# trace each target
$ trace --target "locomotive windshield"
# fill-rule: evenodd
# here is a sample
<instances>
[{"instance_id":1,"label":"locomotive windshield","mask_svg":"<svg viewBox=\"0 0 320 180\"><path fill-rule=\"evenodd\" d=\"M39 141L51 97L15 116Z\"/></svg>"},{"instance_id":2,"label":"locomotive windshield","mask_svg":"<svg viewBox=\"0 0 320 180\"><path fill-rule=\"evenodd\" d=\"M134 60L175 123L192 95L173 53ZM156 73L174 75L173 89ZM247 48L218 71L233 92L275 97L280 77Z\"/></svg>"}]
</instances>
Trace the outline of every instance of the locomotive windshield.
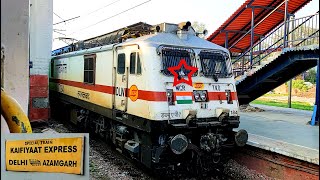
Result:
<instances>
[{"instance_id":1,"label":"locomotive windshield","mask_svg":"<svg viewBox=\"0 0 320 180\"><path fill-rule=\"evenodd\" d=\"M202 68L201 69L204 76L217 76L215 77L222 78L229 77L232 75L231 66L227 64L228 62L228 58L229 58L227 53L216 51L201 51L199 54L201 65Z\"/></svg>"},{"instance_id":2,"label":"locomotive windshield","mask_svg":"<svg viewBox=\"0 0 320 180\"><path fill-rule=\"evenodd\" d=\"M164 47L161 49L162 61L162 72L163 74L168 76L172 76L171 72L167 69L170 67L177 66L182 58L183 59L184 59L189 66L197 67L196 64L192 49L183 48L169 47ZM182 72L178 73L181 75L189 75L187 74L191 71L186 69L182 66L181 69ZM197 75L197 72L193 74L193 76Z\"/></svg>"}]
</instances>

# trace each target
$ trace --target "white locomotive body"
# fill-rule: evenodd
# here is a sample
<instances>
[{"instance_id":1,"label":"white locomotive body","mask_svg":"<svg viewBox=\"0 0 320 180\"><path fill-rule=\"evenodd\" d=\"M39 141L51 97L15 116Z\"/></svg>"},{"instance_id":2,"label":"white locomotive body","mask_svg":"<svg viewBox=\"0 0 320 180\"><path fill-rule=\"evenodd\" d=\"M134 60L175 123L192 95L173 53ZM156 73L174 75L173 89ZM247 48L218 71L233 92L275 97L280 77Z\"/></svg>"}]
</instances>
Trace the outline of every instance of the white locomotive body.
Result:
<instances>
[{"instance_id":1,"label":"white locomotive body","mask_svg":"<svg viewBox=\"0 0 320 180\"><path fill-rule=\"evenodd\" d=\"M120 43L116 43L93 48L75 51L53 56L51 64L50 93L50 100L53 106L61 107L57 102L64 102L70 111L72 121L85 127L92 126L96 132L111 140L120 152L125 151L149 167L153 167L162 162L172 161L169 157L185 155L189 152L196 152L200 155L202 151L212 155L214 161L220 156L221 148L225 146L244 145L247 139L247 133L243 131L234 135L231 129L239 127L239 108L229 52L224 48L198 37L192 27L188 23L181 26L170 24L162 24L156 28L158 32L152 33Z\"/></svg>"}]
</instances>

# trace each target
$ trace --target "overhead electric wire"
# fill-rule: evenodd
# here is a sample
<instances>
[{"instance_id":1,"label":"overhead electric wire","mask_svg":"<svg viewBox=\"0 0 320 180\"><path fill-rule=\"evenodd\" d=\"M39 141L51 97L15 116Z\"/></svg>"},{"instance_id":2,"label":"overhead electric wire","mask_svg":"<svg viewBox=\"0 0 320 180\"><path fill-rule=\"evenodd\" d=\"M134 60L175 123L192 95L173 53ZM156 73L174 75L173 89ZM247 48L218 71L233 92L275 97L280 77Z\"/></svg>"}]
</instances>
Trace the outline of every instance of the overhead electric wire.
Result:
<instances>
[{"instance_id":1,"label":"overhead electric wire","mask_svg":"<svg viewBox=\"0 0 320 180\"><path fill-rule=\"evenodd\" d=\"M151 1L152 0L147 0L149 1L146 1L130 8L123 11L107 18L97 22L93 24L81 29L77 31L73 32L70 34L68 35L71 35L75 33L79 32L88 28L94 26L107 20L117 16L131 10L140 6Z\"/></svg>"},{"instance_id":2,"label":"overhead electric wire","mask_svg":"<svg viewBox=\"0 0 320 180\"><path fill-rule=\"evenodd\" d=\"M121 0L118 0L114 1L104 6L89 13L83 16L86 16L94 13L98 11L111 5L115 3L120 1ZM81 17L83 17L82 15Z\"/></svg>"},{"instance_id":3,"label":"overhead electric wire","mask_svg":"<svg viewBox=\"0 0 320 180\"><path fill-rule=\"evenodd\" d=\"M59 24L65 22L69 20L72 20L77 18L81 18L87 16L96 12L109 6L115 3L120 1L121 0L117 0L115 1L114 1L102 7L90 12L86 14L77 16L77 17L66 20L65 20L55 13L53 12L56 16L63 20L64 21L53 24L54 25Z\"/></svg>"},{"instance_id":4,"label":"overhead electric wire","mask_svg":"<svg viewBox=\"0 0 320 180\"><path fill-rule=\"evenodd\" d=\"M53 30L53 32L66 36L66 34L58 32L58 31Z\"/></svg>"},{"instance_id":5,"label":"overhead electric wire","mask_svg":"<svg viewBox=\"0 0 320 180\"><path fill-rule=\"evenodd\" d=\"M61 20L65 20L64 19L54 12L53 13L53 14L60 18Z\"/></svg>"},{"instance_id":6,"label":"overhead electric wire","mask_svg":"<svg viewBox=\"0 0 320 180\"><path fill-rule=\"evenodd\" d=\"M75 17L59 22L52 25L55 25L68 21L81 17L79 16Z\"/></svg>"},{"instance_id":7,"label":"overhead electric wire","mask_svg":"<svg viewBox=\"0 0 320 180\"><path fill-rule=\"evenodd\" d=\"M65 21L65 19L64 19L56 13L54 12L52 13L55 15L63 21Z\"/></svg>"}]
</instances>

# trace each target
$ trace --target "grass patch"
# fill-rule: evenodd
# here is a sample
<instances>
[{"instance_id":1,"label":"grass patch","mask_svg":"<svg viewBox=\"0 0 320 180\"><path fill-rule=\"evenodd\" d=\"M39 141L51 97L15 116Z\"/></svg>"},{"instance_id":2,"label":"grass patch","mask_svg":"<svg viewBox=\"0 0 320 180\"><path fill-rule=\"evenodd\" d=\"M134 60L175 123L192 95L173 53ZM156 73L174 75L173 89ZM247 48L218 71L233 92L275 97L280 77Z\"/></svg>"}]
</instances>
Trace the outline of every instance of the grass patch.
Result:
<instances>
[{"instance_id":1,"label":"grass patch","mask_svg":"<svg viewBox=\"0 0 320 180\"><path fill-rule=\"evenodd\" d=\"M89 164L89 171L92 172L97 172L97 170L95 166L91 161Z\"/></svg>"},{"instance_id":2,"label":"grass patch","mask_svg":"<svg viewBox=\"0 0 320 180\"><path fill-rule=\"evenodd\" d=\"M259 104L271 106L282 107L288 108L288 103L286 102L282 102L271 100L267 101L269 100L255 100L251 102L254 104ZM314 106L311 105L305 102L292 102L291 104L291 108L295 109L306 110L313 111Z\"/></svg>"},{"instance_id":3,"label":"grass patch","mask_svg":"<svg viewBox=\"0 0 320 180\"><path fill-rule=\"evenodd\" d=\"M280 94L272 93L269 93L265 94L261 97L279 97L288 96L288 94Z\"/></svg>"}]
</instances>

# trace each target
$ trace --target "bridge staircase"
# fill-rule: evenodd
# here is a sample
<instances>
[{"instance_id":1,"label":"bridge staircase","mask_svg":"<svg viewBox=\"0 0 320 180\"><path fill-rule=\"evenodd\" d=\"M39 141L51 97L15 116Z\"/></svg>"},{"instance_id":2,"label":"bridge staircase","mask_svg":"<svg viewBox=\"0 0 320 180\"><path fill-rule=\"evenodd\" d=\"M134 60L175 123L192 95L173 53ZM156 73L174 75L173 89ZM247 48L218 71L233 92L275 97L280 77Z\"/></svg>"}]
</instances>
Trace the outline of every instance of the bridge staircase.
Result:
<instances>
[{"instance_id":1,"label":"bridge staircase","mask_svg":"<svg viewBox=\"0 0 320 180\"><path fill-rule=\"evenodd\" d=\"M238 96L240 104L247 104L259 97L309 69L316 66L319 60L319 12L310 16L294 19L292 16L264 36L261 36L259 40L252 44L250 48L240 53L232 53L232 60L236 82Z\"/></svg>"}]
</instances>

